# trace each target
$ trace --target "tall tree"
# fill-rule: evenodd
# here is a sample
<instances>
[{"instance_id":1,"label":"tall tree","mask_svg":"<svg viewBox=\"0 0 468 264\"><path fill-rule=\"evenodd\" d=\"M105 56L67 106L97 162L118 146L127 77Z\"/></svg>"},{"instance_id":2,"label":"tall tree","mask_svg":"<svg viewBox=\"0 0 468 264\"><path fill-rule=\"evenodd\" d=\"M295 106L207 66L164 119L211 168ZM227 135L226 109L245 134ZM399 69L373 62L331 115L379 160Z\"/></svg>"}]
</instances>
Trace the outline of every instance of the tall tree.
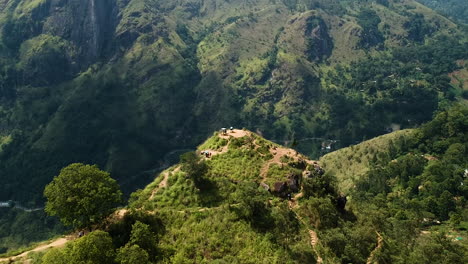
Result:
<instances>
[{"instance_id":1,"label":"tall tree","mask_svg":"<svg viewBox=\"0 0 468 264\"><path fill-rule=\"evenodd\" d=\"M110 174L101 170L95 165L86 165L79 163L74 163L62 169L59 175L55 177L51 183L45 187L44 194L47 199L45 210L49 215L57 215L65 225L70 225L76 228L87 227L107 216L111 211L121 200L121 191L116 181L110 177Z\"/></svg>"}]
</instances>

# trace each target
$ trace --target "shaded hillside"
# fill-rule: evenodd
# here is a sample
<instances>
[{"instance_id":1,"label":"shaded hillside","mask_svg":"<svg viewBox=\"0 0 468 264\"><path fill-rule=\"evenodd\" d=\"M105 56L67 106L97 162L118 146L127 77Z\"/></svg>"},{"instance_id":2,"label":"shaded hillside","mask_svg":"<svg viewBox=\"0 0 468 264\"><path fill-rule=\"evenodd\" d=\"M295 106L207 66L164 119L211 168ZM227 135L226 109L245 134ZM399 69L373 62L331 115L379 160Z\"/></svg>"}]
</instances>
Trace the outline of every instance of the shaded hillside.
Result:
<instances>
[{"instance_id":1,"label":"shaded hillside","mask_svg":"<svg viewBox=\"0 0 468 264\"><path fill-rule=\"evenodd\" d=\"M123 185L127 194L151 181L154 172L165 168L164 158L174 150L193 148L214 130L224 126L246 127L278 142L299 142L303 139L314 138L336 140L336 147L342 147L385 133L392 124L399 124L403 128L414 127L428 120L439 106L444 107L461 95L460 89L452 87L447 74L462 70L455 62L466 59L468 50L465 33L452 21L411 0L393 1L255 0L251 1L235 0L184 0L180 1L158 0L2 0L0 4L0 200L18 200L30 208L43 204L42 189L61 168L73 162L95 163L107 170ZM320 143L314 143L305 153L317 157Z\"/></svg>"}]
</instances>

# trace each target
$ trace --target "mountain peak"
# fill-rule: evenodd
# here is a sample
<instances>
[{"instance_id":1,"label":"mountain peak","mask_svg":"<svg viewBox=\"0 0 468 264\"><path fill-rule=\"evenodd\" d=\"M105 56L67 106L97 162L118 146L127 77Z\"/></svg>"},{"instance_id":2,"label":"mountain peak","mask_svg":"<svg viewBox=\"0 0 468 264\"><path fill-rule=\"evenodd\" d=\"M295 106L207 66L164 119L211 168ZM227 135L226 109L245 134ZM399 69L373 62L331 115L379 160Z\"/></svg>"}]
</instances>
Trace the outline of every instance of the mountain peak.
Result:
<instances>
[{"instance_id":1,"label":"mountain peak","mask_svg":"<svg viewBox=\"0 0 468 264\"><path fill-rule=\"evenodd\" d=\"M207 195L219 188L227 188L226 184L233 188L238 184L252 184L277 196L285 198L291 197L300 192L302 179L317 174L323 175L323 171L317 162L309 159L304 155L290 148L285 147L265 139L253 132L245 129L221 129L199 146L195 152L190 152L182 155L180 163L160 173L158 177L139 194L138 200L141 206L148 206L158 208L169 206L184 207L189 206L216 206L226 202L227 197ZM177 195L180 199L173 199L169 205L164 203L168 196L176 190L185 190Z\"/></svg>"}]
</instances>

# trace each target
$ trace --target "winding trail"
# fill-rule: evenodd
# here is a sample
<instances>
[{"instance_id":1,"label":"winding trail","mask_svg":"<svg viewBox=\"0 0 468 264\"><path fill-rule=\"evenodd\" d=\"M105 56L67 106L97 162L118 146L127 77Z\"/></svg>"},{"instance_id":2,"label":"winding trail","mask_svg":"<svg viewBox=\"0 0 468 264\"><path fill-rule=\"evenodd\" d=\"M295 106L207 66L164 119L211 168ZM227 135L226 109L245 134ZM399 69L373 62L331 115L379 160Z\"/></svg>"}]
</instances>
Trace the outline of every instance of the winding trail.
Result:
<instances>
[{"instance_id":1,"label":"winding trail","mask_svg":"<svg viewBox=\"0 0 468 264\"><path fill-rule=\"evenodd\" d=\"M311 241L311 245L317 256L317 264L322 264L323 262L323 260L319 254L317 248L316 248L319 242L318 236L316 232L310 229L308 229L309 235Z\"/></svg>"},{"instance_id":2,"label":"winding trail","mask_svg":"<svg viewBox=\"0 0 468 264\"><path fill-rule=\"evenodd\" d=\"M24 252L16 256L9 257L5 258L0 258L0 263L3 262L9 263L16 260L26 257L29 253L34 252L38 252L46 250L52 248L57 248L62 247L69 241L74 239L73 237L69 236L68 236L64 238L59 238L47 244L40 245L33 249Z\"/></svg>"},{"instance_id":3,"label":"winding trail","mask_svg":"<svg viewBox=\"0 0 468 264\"><path fill-rule=\"evenodd\" d=\"M180 171L180 166L178 166L172 171L168 171L164 172L161 176L165 177L163 179L155 189L153 190L151 195L149 199L152 200L157 192L158 191L162 188L166 188L167 187L167 183L169 178L169 175L172 173L178 173L176 172Z\"/></svg>"},{"instance_id":4,"label":"winding trail","mask_svg":"<svg viewBox=\"0 0 468 264\"><path fill-rule=\"evenodd\" d=\"M268 171L271 165L275 164L279 164L280 165L284 163L282 162L281 161L281 157L285 156L286 155L292 155L292 150L290 149L285 148L281 147L277 147L273 148L270 148L270 152L273 156L273 158L266 162L263 166L260 171L260 175L262 178L262 182L266 182L265 181L267 177Z\"/></svg>"},{"instance_id":5,"label":"winding trail","mask_svg":"<svg viewBox=\"0 0 468 264\"><path fill-rule=\"evenodd\" d=\"M312 164L316 163L292 149L278 146L268 149L273 157L264 164L259 172L263 182L267 181L268 171L271 165L276 164L280 165L284 164L280 159L286 155L296 161L303 160L308 164ZM298 192L289 203L289 208L304 225L307 229L310 240L310 244L317 257L317 264L323 264L323 260L319 254L317 247L319 243L319 239L317 233L313 230L308 228L307 224L303 219L296 211L299 206L297 200L303 196L303 192ZM30 252L38 252L53 248L59 248L64 246L69 241L76 239L74 236L67 236L52 241L46 244L40 245L32 249L15 256L4 258L0 258L0 263L9 263L26 257ZM156 188L154 188L149 199L152 200L160 189L168 187L168 180L172 173L176 173L181 170L179 165L171 171L164 171L158 176L163 178ZM250 131L236 129L232 130L228 130L226 134L219 133L218 136L228 140L231 138L239 138L252 135ZM166 155L164 164L160 167L142 172L145 173L154 173L169 167L168 156L187 149L179 149L171 152ZM193 208L176 211L180 213L201 212L224 208L224 206L218 206L216 207ZM121 220L128 213L128 209L125 208L115 211L111 218L114 220ZM228 152L229 142L220 150L207 150L211 155L205 159L211 159L212 156L219 155ZM371 254L368 259L367 264L372 264L375 252L382 247L383 239L378 232L378 244ZM44 208L36 208L32 209L15 206L19 209L26 211L42 210ZM256 148L260 147L254 139L250 144L255 144ZM236 206L240 204L233 204L229 206ZM94 4L94 0L90 1Z\"/></svg>"},{"instance_id":6,"label":"winding trail","mask_svg":"<svg viewBox=\"0 0 468 264\"><path fill-rule=\"evenodd\" d=\"M366 264L370 264L377 263L379 262L374 261L375 254L382 248L383 244L383 238L380 233L376 232L377 236L377 245L375 249L371 252L366 262Z\"/></svg>"},{"instance_id":7,"label":"winding trail","mask_svg":"<svg viewBox=\"0 0 468 264\"><path fill-rule=\"evenodd\" d=\"M307 229L308 231L311 246L317 257L317 264L323 264L323 260L319 253L317 249L317 245L319 244L319 239L317 233L313 230L308 228L307 226L308 226L306 222L303 219L296 211L291 209L291 210L302 223Z\"/></svg>"}]
</instances>

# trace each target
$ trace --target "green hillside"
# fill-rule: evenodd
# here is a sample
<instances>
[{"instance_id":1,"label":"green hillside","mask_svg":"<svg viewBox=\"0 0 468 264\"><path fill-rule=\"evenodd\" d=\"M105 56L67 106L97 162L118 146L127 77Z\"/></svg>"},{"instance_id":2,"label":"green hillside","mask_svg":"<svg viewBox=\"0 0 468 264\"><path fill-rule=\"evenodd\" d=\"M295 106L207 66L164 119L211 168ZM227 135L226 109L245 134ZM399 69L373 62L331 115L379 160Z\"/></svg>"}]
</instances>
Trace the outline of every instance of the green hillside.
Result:
<instances>
[{"instance_id":1,"label":"green hillside","mask_svg":"<svg viewBox=\"0 0 468 264\"><path fill-rule=\"evenodd\" d=\"M338 181L338 185L341 191L348 193L355 183L355 182L363 177L368 173L372 166L376 164L381 160L388 159L389 156L395 156L402 148L405 149L405 145L411 144L415 131L407 129L398 131L371 139L350 147L344 148L331 153L327 154L320 158L320 162L327 171L335 175Z\"/></svg>"},{"instance_id":2,"label":"green hillside","mask_svg":"<svg viewBox=\"0 0 468 264\"><path fill-rule=\"evenodd\" d=\"M433 120L417 129L400 131L367 141L355 146L328 154L320 162L312 161L294 150L271 142L248 130L228 130L226 134L217 132L194 151L183 154L179 163L164 171L148 186L133 193L127 207L118 210L82 238L73 238L63 247L37 252L15 259L13 263L29 260L33 263L127 263L196 263L432 263L463 263L468 260L466 187L467 181L464 170L468 164L466 158L468 122L468 107L460 104L446 111L438 113ZM355 184L352 188L342 182L347 177ZM337 163L348 166L348 173L338 168ZM353 154L348 163L351 149Z\"/></svg>"},{"instance_id":3,"label":"green hillside","mask_svg":"<svg viewBox=\"0 0 468 264\"><path fill-rule=\"evenodd\" d=\"M64 165L78 161L96 163L112 172L125 186L127 192L148 182L150 175L138 176L140 172L157 167L166 153L174 149L193 147L212 131L228 124L247 127L261 131L266 137L288 141L311 137L317 137L339 140L339 145L343 146L382 134L394 122L408 128L428 120L441 101L453 100L455 95L445 75L458 69L455 60L466 59L466 42L456 24L412 1L368 3L360 1L183 1L175 3L161 0L103 1L24 1L6 1L1 8L1 65L0 134L11 138L11 143L2 147L0 170L3 189L0 198L40 204L42 200L37 191ZM311 149L308 154L317 156L317 150ZM134 181L123 181L131 176Z\"/></svg>"},{"instance_id":4,"label":"green hillside","mask_svg":"<svg viewBox=\"0 0 468 264\"><path fill-rule=\"evenodd\" d=\"M468 106L464 103L453 107L449 110L437 114L432 121L415 130L399 131L364 142L326 155L319 160L327 171L336 173L340 191L348 194L350 207L359 217L368 219L382 237L385 242L377 258L380 263L430 263L434 262L447 263L459 263L466 262L467 242L468 207L466 203L467 194L467 171L468 163L466 152L467 146ZM450 253L445 249L458 251ZM454 245L449 245L451 241L456 241ZM405 251L406 257L400 256Z\"/></svg>"},{"instance_id":5,"label":"green hillside","mask_svg":"<svg viewBox=\"0 0 468 264\"><path fill-rule=\"evenodd\" d=\"M439 12L448 17L466 24L468 23L468 14L467 5L465 1L461 0L419 0L417 1Z\"/></svg>"},{"instance_id":6,"label":"green hillside","mask_svg":"<svg viewBox=\"0 0 468 264\"><path fill-rule=\"evenodd\" d=\"M42 188L66 165L77 162L97 164L118 180L126 196L151 182L155 174L167 168L178 151L194 148L212 132L226 126L245 127L279 143L289 143L314 159L319 158L321 141L334 140L336 149L387 133L394 123L404 129L416 127L432 118L434 112L446 108L463 97L463 62L468 56L468 45L465 28L413 0L385 0L373 1L351 0L111 0L13 0L0 2L0 201L15 200L29 208L43 207ZM38 238L32 236L25 230L13 240L9 231L0 241L5 241L0 252ZM7 230L12 230L14 213L1 208L0 216ZM212 203L189 195L187 200L195 206ZM253 160L243 164L256 173L259 169ZM219 165L214 169L219 173L225 173L226 168ZM270 174L282 172L284 168L273 167ZM32 226L44 225L30 220Z\"/></svg>"}]
</instances>

